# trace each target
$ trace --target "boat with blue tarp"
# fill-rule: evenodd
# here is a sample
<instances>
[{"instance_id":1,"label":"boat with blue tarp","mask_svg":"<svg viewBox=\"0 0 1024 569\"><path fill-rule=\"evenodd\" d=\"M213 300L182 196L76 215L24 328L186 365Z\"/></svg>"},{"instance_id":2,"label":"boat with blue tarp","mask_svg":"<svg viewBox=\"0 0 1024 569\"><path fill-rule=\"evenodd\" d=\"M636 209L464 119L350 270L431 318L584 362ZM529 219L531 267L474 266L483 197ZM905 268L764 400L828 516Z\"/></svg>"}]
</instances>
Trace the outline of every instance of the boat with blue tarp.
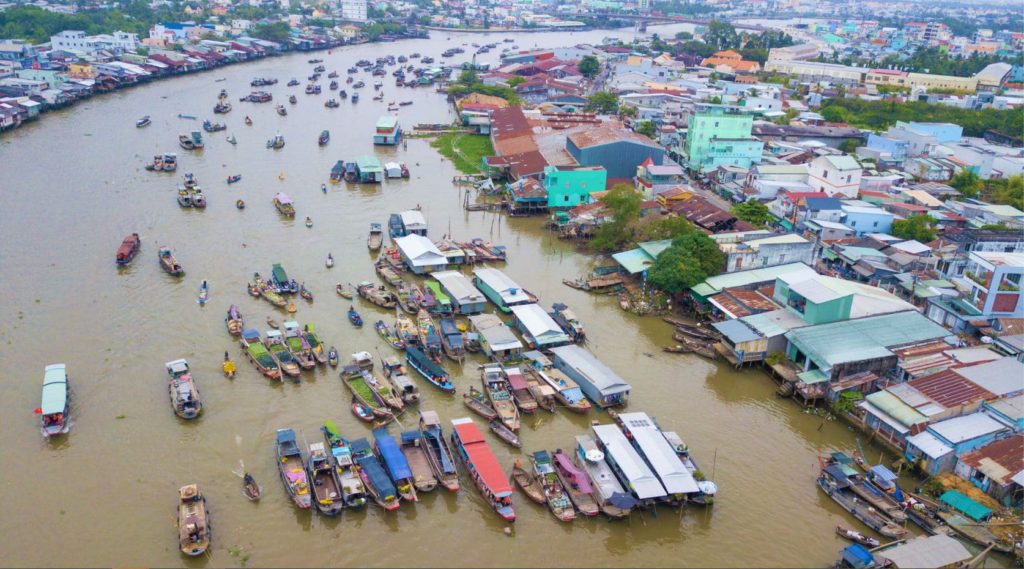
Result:
<instances>
[{"instance_id":1,"label":"boat with blue tarp","mask_svg":"<svg viewBox=\"0 0 1024 569\"><path fill-rule=\"evenodd\" d=\"M406 361L431 384L445 392L450 393L454 393L455 389L447 372L440 366L429 359L419 348L411 346L407 346L406 351Z\"/></svg>"},{"instance_id":2,"label":"boat with blue tarp","mask_svg":"<svg viewBox=\"0 0 1024 569\"><path fill-rule=\"evenodd\" d=\"M394 483L400 496L406 501L418 501L413 475L408 462L394 438L384 428L378 428L373 430L375 452L386 467L389 475Z\"/></svg>"},{"instance_id":3,"label":"boat with blue tarp","mask_svg":"<svg viewBox=\"0 0 1024 569\"><path fill-rule=\"evenodd\" d=\"M395 487L380 461L373 452L369 442L364 437L351 442L351 450L359 469L359 474L370 495L378 505L389 511L395 511L402 505Z\"/></svg>"},{"instance_id":4,"label":"boat with blue tarp","mask_svg":"<svg viewBox=\"0 0 1024 569\"><path fill-rule=\"evenodd\" d=\"M891 539L904 539L908 534L908 530L896 524L869 504L858 499L851 489L852 483L850 479L838 464L828 464L822 469L817 480L819 487L840 506L866 525L880 534Z\"/></svg>"},{"instance_id":5,"label":"boat with blue tarp","mask_svg":"<svg viewBox=\"0 0 1024 569\"><path fill-rule=\"evenodd\" d=\"M859 544L854 544L847 547L842 550L840 560L836 562L836 567L855 569L869 569L877 567L874 557L867 548Z\"/></svg>"},{"instance_id":6,"label":"boat with blue tarp","mask_svg":"<svg viewBox=\"0 0 1024 569\"><path fill-rule=\"evenodd\" d=\"M461 364L464 360L465 356L465 351L462 331L458 327L454 319L450 317L442 317L439 322L441 342L444 353L448 358Z\"/></svg>"}]
</instances>

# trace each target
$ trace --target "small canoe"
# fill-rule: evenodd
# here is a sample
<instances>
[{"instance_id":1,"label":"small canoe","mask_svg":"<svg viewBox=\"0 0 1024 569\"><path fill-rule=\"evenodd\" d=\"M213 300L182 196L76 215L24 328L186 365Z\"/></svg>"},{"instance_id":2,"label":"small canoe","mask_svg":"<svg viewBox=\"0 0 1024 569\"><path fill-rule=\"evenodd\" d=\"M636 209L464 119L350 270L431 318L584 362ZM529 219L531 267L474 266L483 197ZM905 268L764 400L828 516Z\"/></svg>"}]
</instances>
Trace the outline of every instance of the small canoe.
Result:
<instances>
[{"instance_id":1,"label":"small canoe","mask_svg":"<svg viewBox=\"0 0 1024 569\"><path fill-rule=\"evenodd\" d=\"M242 176L240 174L236 174L236 175L229 176L227 179L227 183L230 185L240 181Z\"/></svg>"},{"instance_id":2,"label":"small canoe","mask_svg":"<svg viewBox=\"0 0 1024 569\"><path fill-rule=\"evenodd\" d=\"M477 396L483 394L471 387L469 393L463 395L463 401L466 407L489 421L497 418L497 412Z\"/></svg>"},{"instance_id":3,"label":"small canoe","mask_svg":"<svg viewBox=\"0 0 1024 569\"><path fill-rule=\"evenodd\" d=\"M354 298L352 292L345 290L344 285L339 283L335 285L337 294L343 298L348 299Z\"/></svg>"},{"instance_id":4,"label":"small canoe","mask_svg":"<svg viewBox=\"0 0 1024 569\"><path fill-rule=\"evenodd\" d=\"M289 301L286 310L290 313L295 313L297 310L297 308L294 302L295 301Z\"/></svg>"},{"instance_id":5,"label":"small canoe","mask_svg":"<svg viewBox=\"0 0 1024 569\"><path fill-rule=\"evenodd\" d=\"M328 362L331 367L337 367L339 360L339 356L336 348L332 346L328 353Z\"/></svg>"},{"instance_id":6,"label":"small canoe","mask_svg":"<svg viewBox=\"0 0 1024 569\"><path fill-rule=\"evenodd\" d=\"M521 448L521 442L514 432L497 419L494 419L489 422L489 428L503 441L516 448Z\"/></svg>"},{"instance_id":7,"label":"small canoe","mask_svg":"<svg viewBox=\"0 0 1024 569\"><path fill-rule=\"evenodd\" d=\"M197 301L203 307L208 300L209 296L209 289L207 281L203 280L200 286Z\"/></svg>"},{"instance_id":8,"label":"small canoe","mask_svg":"<svg viewBox=\"0 0 1024 569\"><path fill-rule=\"evenodd\" d=\"M262 488L249 473L245 473L243 480L243 494L251 501L258 501L262 495Z\"/></svg>"},{"instance_id":9,"label":"small canoe","mask_svg":"<svg viewBox=\"0 0 1024 569\"><path fill-rule=\"evenodd\" d=\"M370 423L374 422L375 418L374 414L371 408L358 401L354 396L351 405L351 409L354 415L362 421Z\"/></svg>"},{"instance_id":10,"label":"small canoe","mask_svg":"<svg viewBox=\"0 0 1024 569\"><path fill-rule=\"evenodd\" d=\"M330 253L326 258L325 264L326 268L332 268L334 265L334 261L333 257Z\"/></svg>"},{"instance_id":11,"label":"small canoe","mask_svg":"<svg viewBox=\"0 0 1024 569\"><path fill-rule=\"evenodd\" d=\"M352 307L350 307L347 314L349 320L354 326L358 327L362 327L363 321L361 317L357 311Z\"/></svg>"},{"instance_id":12,"label":"small canoe","mask_svg":"<svg viewBox=\"0 0 1024 569\"><path fill-rule=\"evenodd\" d=\"M880 544L879 540L866 536L858 532L843 526L836 526L836 533L838 535L868 548L878 547Z\"/></svg>"},{"instance_id":13,"label":"small canoe","mask_svg":"<svg viewBox=\"0 0 1024 569\"><path fill-rule=\"evenodd\" d=\"M236 208L241 210L245 208L245 202L240 199L236 201Z\"/></svg>"},{"instance_id":14,"label":"small canoe","mask_svg":"<svg viewBox=\"0 0 1024 569\"><path fill-rule=\"evenodd\" d=\"M278 323L273 319L269 317L268 317L266 321L267 325L272 328L274 329L278 329L279 327Z\"/></svg>"},{"instance_id":15,"label":"small canoe","mask_svg":"<svg viewBox=\"0 0 1024 569\"><path fill-rule=\"evenodd\" d=\"M308 301L313 301L313 295L303 284L299 291L299 295L304 299Z\"/></svg>"},{"instance_id":16,"label":"small canoe","mask_svg":"<svg viewBox=\"0 0 1024 569\"><path fill-rule=\"evenodd\" d=\"M313 222L311 218L312 217L307 217L305 221L305 226L308 228L312 228L313 226Z\"/></svg>"},{"instance_id":17,"label":"small canoe","mask_svg":"<svg viewBox=\"0 0 1024 569\"><path fill-rule=\"evenodd\" d=\"M514 465L512 471L513 480L516 484L530 499L539 504L546 504L546 499L542 484L530 473L518 465Z\"/></svg>"}]
</instances>

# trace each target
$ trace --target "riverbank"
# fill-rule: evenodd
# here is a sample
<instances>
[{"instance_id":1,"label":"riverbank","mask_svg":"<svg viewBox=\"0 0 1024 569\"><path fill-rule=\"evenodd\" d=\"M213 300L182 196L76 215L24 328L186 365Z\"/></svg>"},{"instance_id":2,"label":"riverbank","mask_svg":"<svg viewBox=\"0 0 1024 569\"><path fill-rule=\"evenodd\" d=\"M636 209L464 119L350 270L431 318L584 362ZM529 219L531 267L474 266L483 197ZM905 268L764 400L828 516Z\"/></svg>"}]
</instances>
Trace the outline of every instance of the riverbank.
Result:
<instances>
[{"instance_id":1,"label":"riverbank","mask_svg":"<svg viewBox=\"0 0 1024 569\"><path fill-rule=\"evenodd\" d=\"M450 160L455 167L463 174L478 174L482 168L482 161L484 157L494 155L494 150L489 136L460 133L447 133L439 136L430 142L430 146L436 149L441 155Z\"/></svg>"}]
</instances>

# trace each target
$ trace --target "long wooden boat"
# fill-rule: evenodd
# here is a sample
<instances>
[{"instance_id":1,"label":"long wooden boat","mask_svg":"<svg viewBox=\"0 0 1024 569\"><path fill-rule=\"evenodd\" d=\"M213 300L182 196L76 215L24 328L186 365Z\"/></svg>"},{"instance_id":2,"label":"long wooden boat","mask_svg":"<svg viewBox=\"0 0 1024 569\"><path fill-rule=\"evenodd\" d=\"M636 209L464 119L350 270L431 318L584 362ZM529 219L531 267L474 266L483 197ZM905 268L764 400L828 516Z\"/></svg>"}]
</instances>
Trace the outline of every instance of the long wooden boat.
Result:
<instances>
[{"instance_id":1,"label":"long wooden boat","mask_svg":"<svg viewBox=\"0 0 1024 569\"><path fill-rule=\"evenodd\" d=\"M313 494L313 503L316 509L324 515L333 517L339 514L344 506L343 493L337 475L337 471L332 455L327 453L324 442L314 442L309 445L309 452L307 464L307 470Z\"/></svg>"},{"instance_id":2,"label":"long wooden boat","mask_svg":"<svg viewBox=\"0 0 1024 569\"><path fill-rule=\"evenodd\" d=\"M403 342L407 346L419 346L418 331L414 322L406 315L396 312L395 328L394 332Z\"/></svg>"},{"instance_id":3,"label":"long wooden boat","mask_svg":"<svg viewBox=\"0 0 1024 569\"><path fill-rule=\"evenodd\" d=\"M316 367L316 359L313 357L312 350L302 333L298 322L294 321L283 321L284 336L284 340L290 354L302 370L308 370Z\"/></svg>"},{"instance_id":4,"label":"long wooden boat","mask_svg":"<svg viewBox=\"0 0 1024 569\"><path fill-rule=\"evenodd\" d=\"M836 527L836 534L844 538L869 548L878 547L880 544L879 540L866 536L858 532L840 525Z\"/></svg>"},{"instance_id":5,"label":"long wooden boat","mask_svg":"<svg viewBox=\"0 0 1024 569\"><path fill-rule=\"evenodd\" d=\"M491 420L488 424L489 428L500 439L514 448L521 448L522 446L521 442L517 435L513 431L503 424L498 418Z\"/></svg>"},{"instance_id":6,"label":"long wooden boat","mask_svg":"<svg viewBox=\"0 0 1024 569\"><path fill-rule=\"evenodd\" d=\"M232 304L227 311L227 315L225 321L228 332L233 336L240 336L244 327L244 319L237 306L237 305Z\"/></svg>"},{"instance_id":7,"label":"long wooden boat","mask_svg":"<svg viewBox=\"0 0 1024 569\"><path fill-rule=\"evenodd\" d=\"M279 365L263 344L259 332L254 329L245 329L242 333L242 337L240 343L246 355L260 373L271 379L282 379L282 376Z\"/></svg>"},{"instance_id":8,"label":"long wooden boat","mask_svg":"<svg viewBox=\"0 0 1024 569\"><path fill-rule=\"evenodd\" d=\"M321 428L326 442L334 459L334 463L341 490L342 499L346 508L358 509L366 505L366 489L357 471L350 443L342 437L336 425L331 420L327 420Z\"/></svg>"},{"instance_id":9,"label":"long wooden boat","mask_svg":"<svg viewBox=\"0 0 1024 569\"><path fill-rule=\"evenodd\" d=\"M532 368L528 367L520 368L528 388L538 407L552 413L556 411L558 405L558 401L555 390L541 380L538 375L532 372Z\"/></svg>"},{"instance_id":10,"label":"long wooden boat","mask_svg":"<svg viewBox=\"0 0 1024 569\"><path fill-rule=\"evenodd\" d=\"M168 375L168 392L173 411L177 416L188 420L196 418L202 412L202 406L200 396L186 359L178 359L165 364Z\"/></svg>"},{"instance_id":11,"label":"long wooden boat","mask_svg":"<svg viewBox=\"0 0 1024 569\"><path fill-rule=\"evenodd\" d=\"M179 498L177 524L179 536L179 547L181 552L189 556L198 556L206 552L210 545L212 537L205 497L200 492L196 483L179 488Z\"/></svg>"},{"instance_id":12,"label":"long wooden boat","mask_svg":"<svg viewBox=\"0 0 1024 569\"><path fill-rule=\"evenodd\" d=\"M483 391L487 396L491 406L498 413L498 419L507 427L513 431L518 431L520 424L519 413L508 388L508 383L500 365L494 364L485 364L481 371L481 383L483 387Z\"/></svg>"},{"instance_id":13,"label":"long wooden boat","mask_svg":"<svg viewBox=\"0 0 1024 569\"><path fill-rule=\"evenodd\" d=\"M328 355L322 342L316 332L313 324L308 323L303 326L302 335L309 347L310 352L318 365L324 365L328 363Z\"/></svg>"},{"instance_id":14,"label":"long wooden boat","mask_svg":"<svg viewBox=\"0 0 1024 569\"><path fill-rule=\"evenodd\" d=\"M405 403L401 393L390 380L380 376L376 371L366 371L366 381L375 391L383 402L389 407L396 411L400 411L404 409Z\"/></svg>"},{"instance_id":15,"label":"long wooden boat","mask_svg":"<svg viewBox=\"0 0 1024 569\"><path fill-rule=\"evenodd\" d=\"M421 436L428 464L441 486L450 491L458 491L460 487L458 473L454 457L445 440L439 417L436 411L421 411L421 417L419 421L419 432Z\"/></svg>"},{"instance_id":16,"label":"long wooden boat","mask_svg":"<svg viewBox=\"0 0 1024 569\"><path fill-rule=\"evenodd\" d=\"M429 463L426 448L426 443L418 429L401 432L400 448L408 463L413 475L413 482L417 492L430 492L438 486L438 480Z\"/></svg>"},{"instance_id":17,"label":"long wooden boat","mask_svg":"<svg viewBox=\"0 0 1024 569\"><path fill-rule=\"evenodd\" d=\"M483 496L503 520L513 523L516 517L512 504L512 489L507 476L503 471L481 432L470 418L452 419L453 431L451 441L459 458L464 462L471 477Z\"/></svg>"},{"instance_id":18,"label":"long wooden boat","mask_svg":"<svg viewBox=\"0 0 1024 569\"><path fill-rule=\"evenodd\" d=\"M383 242L383 231L380 223L371 223L370 231L368 235L367 246L370 251L379 251Z\"/></svg>"},{"instance_id":19,"label":"long wooden boat","mask_svg":"<svg viewBox=\"0 0 1024 569\"><path fill-rule=\"evenodd\" d=\"M392 330L387 325L383 320L379 320L375 323L374 327L378 334L392 347L400 350L405 349L405 342Z\"/></svg>"},{"instance_id":20,"label":"long wooden boat","mask_svg":"<svg viewBox=\"0 0 1024 569\"><path fill-rule=\"evenodd\" d=\"M522 413L533 413L538 407L538 403L533 395L521 370L518 366L502 367L507 380L509 390L516 405Z\"/></svg>"},{"instance_id":21,"label":"long wooden boat","mask_svg":"<svg viewBox=\"0 0 1024 569\"><path fill-rule=\"evenodd\" d=\"M359 284L356 289L360 297L378 306L389 309L394 308L398 305L398 300L397 296L382 285L375 285L372 283L364 281Z\"/></svg>"},{"instance_id":22,"label":"long wooden boat","mask_svg":"<svg viewBox=\"0 0 1024 569\"><path fill-rule=\"evenodd\" d=\"M299 377L301 373L301 368L289 350L285 342L281 330L271 330L267 331L263 341L264 345L272 357L277 361L279 368L283 374L294 378Z\"/></svg>"},{"instance_id":23,"label":"long wooden boat","mask_svg":"<svg viewBox=\"0 0 1024 569\"><path fill-rule=\"evenodd\" d=\"M41 429L43 436L48 438L68 433L70 426L69 384L65 364L52 364L45 366L40 408L37 413L40 415Z\"/></svg>"},{"instance_id":24,"label":"long wooden boat","mask_svg":"<svg viewBox=\"0 0 1024 569\"><path fill-rule=\"evenodd\" d=\"M997 551L1008 554L1012 552L1013 546L1003 541L986 527L953 511L940 511L936 513L951 529L966 539L983 547L991 547Z\"/></svg>"},{"instance_id":25,"label":"long wooden boat","mask_svg":"<svg viewBox=\"0 0 1024 569\"><path fill-rule=\"evenodd\" d=\"M373 452L371 445L364 437L351 442L351 450L356 463L359 468L359 475L370 496L376 504L388 511L394 511L399 509L402 504L396 488L377 456Z\"/></svg>"},{"instance_id":26,"label":"long wooden boat","mask_svg":"<svg viewBox=\"0 0 1024 569\"><path fill-rule=\"evenodd\" d=\"M420 400L421 395L419 389L406 372L405 367L397 356L392 355L382 360L382 370L385 376L392 386L399 394L403 402L407 405L416 405Z\"/></svg>"},{"instance_id":27,"label":"long wooden boat","mask_svg":"<svg viewBox=\"0 0 1024 569\"><path fill-rule=\"evenodd\" d=\"M551 317L574 342L578 343L582 343L586 342L586 332L583 325L575 314L567 305L560 303L555 303L552 307Z\"/></svg>"},{"instance_id":28,"label":"long wooden boat","mask_svg":"<svg viewBox=\"0 0 1024 569\"><path fill-rule=\"evenodd\" d=\"M680 343L680 347L685 347L688 351L713 360L717 360L719 356L712 346L714 341L710 340L700 339L677 332L673 334L673 339Z\"/></svg>"},{"instance_id":29,"label":"long wooden boat","mask_svg":"<svg viewBox=\"0 0 1024 569\"><path fill-rule=\"evenodd\" d=\"M571 457L560 449L556 449L554 456L554 470L558 479L576 510L584 516L597 516L600 512L600 508L592 496L593 489L586 473L575 465Z\"/></svg>"},{"instance_id":30,"label":"long wooden boat","mask_svg":"<svg viewBox=\"0 0 1024 569\"><path fill-rule=\"evenodd\" d=\"M391 479L395 484L398 494L404 500L413 502L418 501L417 491L412 471L407 460L394 439L385 428L375 428L373 432L375 453L384 465Z\"/></svg>"},{"instance_id":31,"label":"long wooden boat","mask_svg":"<svg viewBox=\"0 0 1024 569\"><path fill-rule=\"evenodd\" d=\"M722 338L713 328L700 326L696 326L680 323L675 323L676 332L703 342L717 342Z\"/></svg>"},{"instance_id":32,"label":"long wooden boat","mask_svg":"<svg viewBox=\"0 0 1024 569\"><path fill-rule=\"evenodd\" d=\"M447 393L455 393L455 388L447 372L434 362L429 359L418 347L407 346L406 351L406 360L410 365L414 369L430 383L439 389Z\"/></svg>"},{"instance_id":33,"label":"long wooden boat","mask_svg":"<svg viewBox=\"0 0 1024 569\"><path fill-rule=\"evenodd\" d=\"M524 367L523 369L554 390L555 397L562 406L575 413L585 414L589 412L592 406L576 382L552 365L546 357L538 353L536 357L535 364L542 367Z\"/></svg>"},{"instance_id":34,"label":"long wooden boat","mask_svg":"<svg viewBox=\"0 0 1024 569\"><path fill-rule=\"evenodd\" d=\"M138 233L133 233L124 239L116 254L116 264L119 266L126 266L133 260L140 246L141 242Z\"/></svg>"},{"instance_id":35,"label":"long wooden boat","mask_svg":"<svg viewBox=\"0 0 1024 569\"><path fill-rule=\"evenodd\" d=\"M541 450L530 455L533 461L533 474L543 487L548 508L560 521L570 522L576 519L576 513L571 501L565 491L555 472L549 452Z\"/></svg>"},{"instance_id":36,"label":"long wooden boat","mask_svg":"<svg viewBox=\"0 0 1024 569\"><path fill-rule=\"evenodd\" d=\"M823 468L817 480L819 487L831 498L844 509L873 530L888 538L895 539L902 539L908 535L908 530L894 523L888 518L863 501L858 500L850 490L850 481L840 468L834 465L830 465Z\"/></svg>"},{"instance_id":37,"label":"long wooden boat","mask_svg":"<svg viewBox=\"0 0 1024 569\"><path fill-rule=\"evenodd\" d=\"M349 364L344 367L340 375L344 383L360 403L370 409L375 416L385 420L390 420L394 417L383 400L371 385L372 377L370 377L371 381L367 381L368 372L357 365Z\"/></svg>"},{"instance_id":38,"label":"long wooden boat","mask_svg":"<svg viewBox=\"0 0 1024 569\"><path fill-rule=\"evenodd\" d=\"M855 468L853 460L844 453L840 452L833 452L828 459L827 463L838 467L846 476L850 485L849 490L859 498L898 524L902 524L908 519L902 507L895 499L869 482L860 471Z\"/></svg>"},{"instance_id":39,"label":"long wooden boat","mask_svg":"<svg viewBox=\"0 0 1024 569\"><path fill-rule=\"evenodd\" d=\"M533 501L544 506L547 501L543 486L531 473L520 466L518 459L512 469L512 476L514 481L523 493Z\"/></svg>"},{"instance_id":40,"label":"long wooden boat","mask_svg":"<svg viewBox=\"0 0 1024 569\"><path fill-rule=\"evenodd\" d=\"M399 307L405 312L409 314L416 314L421 306L423 294L422 290L414 283L407 282L404 279L395 285L396 292L399 302Z\"/></svg>"},{"instance_id":41,"label":"long wooden boat","mask_svg":"<svg viewBox=\"0 0 1024 569\"><path fill-rule=\"evenodd\" d=\"M375 269L380 278L392 286L396 286L402 282L401 274L389 263L381 259L375 265Z\"/></svg>"},{"instance_id":42,"label":"long wooden boat","mask_svg":"<svg viewBox=\"0 0 1024 569\"><path fill-rule=\"evenodd\" d=\"M440 326L439 331L443 351L446 356L453 361L462 364L465 358L465 349L462 332L457 325L454 318L445 316L440 318Z\"/></svg>"},{"instance_id":43,"label":"long wooden boat","mask_svg":"<svg viewBox=\"0 0 1024 569\"><path fill-rule=\"evenodd\" d=\"M496 411L487 404L485 395L471 386L469 393L463 394L463 403L473 412L490 421L496 419L498 415Z\"/></svg>"},{"instance_id":44,"label":"long wooden boat","mask_svg":"<svg viewBox=\"0 0 1024 569\"><path fill-rule=\"evenodd\" d=\"M165 247L161 247L158 253L159 263L164 271L173 276L183 276L185 272L181 264L176 259L169 248Z\"/></svg>"},{"instance_id":45,"label":"long wooden boat","mask_svg":"<svg viewBox=\"0 0 1024 569\"><path fill-rule=\"evenodd\" d=\"M276 445L277 463L281 479L287 493L298 508L303 509L309 509L312 503L308 479L301 451L297 444L294 431L289 428L277 430Z\"/></svg>"}]
</instances>

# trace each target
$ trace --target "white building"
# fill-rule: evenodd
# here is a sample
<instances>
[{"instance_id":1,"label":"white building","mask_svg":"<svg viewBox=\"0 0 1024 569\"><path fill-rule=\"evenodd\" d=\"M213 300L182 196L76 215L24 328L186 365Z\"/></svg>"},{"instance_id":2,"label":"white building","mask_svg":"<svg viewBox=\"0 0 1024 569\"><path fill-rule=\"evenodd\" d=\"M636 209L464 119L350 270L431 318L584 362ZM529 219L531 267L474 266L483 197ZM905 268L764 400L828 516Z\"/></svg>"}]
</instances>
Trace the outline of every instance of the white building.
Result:
<instances>
[{"instance_id":1,"label":"white building","mask_svg":"<svg viewBox=\"0 0 1024 569\"><path fill-rule=\"evenodd\" d=\"M345 20L361 22L367 21L368 17L368 5L367 0L340 0L341 18Z\"/></svg>"},{"instance_id":2,"label":"white building","mask_svg":"<svg viewBox=\"0 0 1024 569\"><path fill-rule=\"evenodd\" d=\"M848 155L826 155L817 157L809 163L809 176L808 183L814 190L824 192L830 197L849 198L856 198L858 194L862 170L858 162Z\"/></svg>"},{"instance_id":3,"label":"white building","mask_svg":"<svg viewBox=\"0 0 1024 569\"><path fill-rule=\"evenodd\" d=\"M103 50L109 51L113 53L132 53L137 50L139 43L137 34L118 31L111 34L102 34L86 37L85 32L76 30L65 30L51 37L51 46L54 51L70 51L90 54Z\"/></svg>"}]
</instances>

